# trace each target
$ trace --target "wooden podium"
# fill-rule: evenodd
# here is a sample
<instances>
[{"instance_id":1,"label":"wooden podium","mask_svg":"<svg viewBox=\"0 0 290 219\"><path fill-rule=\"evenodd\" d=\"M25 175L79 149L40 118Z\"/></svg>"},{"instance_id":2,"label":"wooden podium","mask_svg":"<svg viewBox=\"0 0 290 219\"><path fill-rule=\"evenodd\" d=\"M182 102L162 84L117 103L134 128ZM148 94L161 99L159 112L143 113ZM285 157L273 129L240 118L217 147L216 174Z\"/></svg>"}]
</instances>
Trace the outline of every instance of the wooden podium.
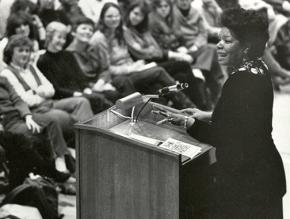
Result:
<instances>
[{"instance_id":1,"label":"wooden podium","mask_svg":"<svg viewBox=\"0 0 290 219\"><path fill-rule=\"evenodd\" d=\"M141 113L137 123L132 125L129 120L121 117L116 112L126 116L131 116L131 110L120 110L115 106L97 115L85 122L76 124L77 180L77 219L173 219L184 218L184 214L194 214L199 208L199 204L203 202L204 195L203 190L205 177L209 164L213 162L214 151L211 146L200 143L191 137L181 128L168 124L155 125L164 116L153 114L151 110L161 108L171 111L177 110L154 103L149 103ZM132 133L164 141L170 137L188 143L200 146L203 151L192 159L187 159L176 153L168 151L148 143L131 138ZM142 106L138 105L135 110L136 114Z\"/></svg>"}]
</instances>

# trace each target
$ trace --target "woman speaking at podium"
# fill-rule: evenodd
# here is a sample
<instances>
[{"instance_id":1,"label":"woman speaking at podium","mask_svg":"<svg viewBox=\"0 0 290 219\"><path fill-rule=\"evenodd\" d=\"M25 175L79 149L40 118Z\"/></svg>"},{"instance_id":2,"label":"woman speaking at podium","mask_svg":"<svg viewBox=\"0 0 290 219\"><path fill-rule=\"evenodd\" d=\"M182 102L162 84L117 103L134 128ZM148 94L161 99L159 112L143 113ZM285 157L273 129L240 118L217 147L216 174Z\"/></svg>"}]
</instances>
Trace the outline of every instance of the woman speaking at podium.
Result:
<instances>
[{"instance_id":1,"label":"woman speaking at podium","mask_svg":"<svg viewBox=\"0 0 290 219\"><path fill-rule=\"evenodd\" d=\"M268 24L266 16L257 11L238 9L227 9L222 15L221 22L223 26L217 48L219 63L226 66L230 76L224 85L220 99L212 113L201 111L197 109L184 109L182 114L173 114L169 120L174 124L185 126L189 134L202 142L206 142L216 147L216 153L217 159L213 183L208 209L205 218L222 219L263 219L267 218L276 219L283 218L282 203L282 198L285 193L285 176L281 158L275 146L271 135L272 129L273 90L269 73L267 67L261 58L268 38Z\"/></svg>"}]
</instances>

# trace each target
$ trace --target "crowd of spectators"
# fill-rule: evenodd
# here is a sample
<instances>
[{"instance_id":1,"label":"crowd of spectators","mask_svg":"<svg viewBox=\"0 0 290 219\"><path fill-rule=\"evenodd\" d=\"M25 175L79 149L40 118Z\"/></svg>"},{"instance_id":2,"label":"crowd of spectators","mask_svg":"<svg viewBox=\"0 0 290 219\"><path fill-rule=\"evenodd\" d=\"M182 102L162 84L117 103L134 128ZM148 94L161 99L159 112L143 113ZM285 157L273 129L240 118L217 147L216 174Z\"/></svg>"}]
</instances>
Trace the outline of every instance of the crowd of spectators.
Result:
<instances>
[{"instance_id":1,"label":"crowd of spectators","mask_svg":"<svg viewBox=\"0 0 290 219\"><path fill-rule=\"evenodd\" d=\"M278 90L282 86L290 82L290 5L288 1L276 0L153 0L118 1L110 0L0 0L0 103L1 139L0 144L5 151L6 158L0 162L8 162L10 190L20 185L30 172L50 177L60 184L74 179L75 161L69 149L74 146L74 136L72 126L75 122L83 121L113 105L116 100L137 91L142 93L155 94L163 87L185 82L189 84L189 88L177 93L171 93L159 99L161 103L177 108L197 107L203 110L211 110L218 100L223 83L227 77L227 69L218 64L215 44L219 41L219 16L226 7L241 7L258 10L268 17L270 38L263 58L271 71L274 87ZM43 218L49 218L37 205ZM17 139L25 139L22 145Z\"/></svg>"}]
</instances>

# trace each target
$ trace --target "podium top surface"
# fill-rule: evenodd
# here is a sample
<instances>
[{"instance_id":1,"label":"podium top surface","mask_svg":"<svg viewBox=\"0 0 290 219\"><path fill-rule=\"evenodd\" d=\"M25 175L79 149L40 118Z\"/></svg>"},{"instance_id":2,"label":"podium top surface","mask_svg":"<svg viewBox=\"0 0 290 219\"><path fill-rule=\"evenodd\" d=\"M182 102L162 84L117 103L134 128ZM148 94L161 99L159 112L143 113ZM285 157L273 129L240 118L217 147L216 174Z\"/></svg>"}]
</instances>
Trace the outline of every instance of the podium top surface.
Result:
<instances>
[{"instance_id":1,"label":"podium top surface","mask_svg":"<svg viewBox=\"0 0 290 219\"><path fill-rule=\"evenodd\" d=\"M137 146L143 147L173 156L177 157L183 162L190 160L190 159L172 151L169 151L159 147L160 144L170 138L172 138L182 142L197 146L201 148L201 153L195 156L195 158L212 149L212 146L200 142L188 135L183 127L178 127L168 123L162 124L157 124L155 123L165 118L160 115L153 114L152 109L160 108L161 107L166 110L173 112L178 112L177 110L155 103L149 103L142 112L137 122L133 124L130 120L122 117L122 116L131 117L131 109L127 110L123 110L119 109L115 106L94 116L93 118L75 125L76 129L94 131L98 133L124 141L135 142ZM137 114L141 106L137 106L134 113Z\"/></svg>"}]
</instances>

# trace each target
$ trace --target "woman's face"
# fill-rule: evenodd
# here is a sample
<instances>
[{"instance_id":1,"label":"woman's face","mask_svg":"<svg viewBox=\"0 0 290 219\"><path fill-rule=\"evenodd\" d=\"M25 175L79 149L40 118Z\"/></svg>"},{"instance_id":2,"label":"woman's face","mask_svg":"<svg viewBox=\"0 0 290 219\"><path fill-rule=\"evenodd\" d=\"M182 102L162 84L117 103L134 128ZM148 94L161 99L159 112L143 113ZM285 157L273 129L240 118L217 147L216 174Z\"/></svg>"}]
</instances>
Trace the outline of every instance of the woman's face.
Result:
<instances>
[{"instance_id":1,"label":"woman's face","mask_svg":"<svg viewBox=\"0 0 290 219\"><path fill-rule=\"evenodd\" d=\"M30 33L30 28L28 24L21 24L20 26L16 27L15 32L17 34L21 34L28 37Z\"/></svg>"},{"instance_id":2,"label":"woman's face","mask_svg":"<svg viewBox=\"0 0 290 219\"><path fill-rule=\"evenodd\" d=\"M65 31L61 32L60 31L56 31L53 35L52 39L48 46L49 51L53 52L57 52L62 51L64 45L66 41L66 37L67 35Z\"/></svg>"},{"instance_id":3,"label":"woman's face","mask_svg":"<svg viewBox=\"0 0 290 219\"><path fill-rule=\"evenodd\" d=\"M31 48L28 46L18 46L20 47L16 47L13 49L12 62L15 65L23 68L26 67L26 66L30 59L31 52Z\"/></svg>"},{"instance_id":4,"label":"woman's face","mask_svg":"<svg viewBox=\"0 0 290 219\"><path fill-rule=\"evenodd\" d=\"M43 9L54 9L54 4L55 0L40 0L39 3L40 3L40 7Z\"/></svg>"},{"instance_id":5,"label":"woman's face","mask_svg":"<svg viewBox=\"0 0 290 219\"><path fill-rule=\"evenodd\" d=\"M156 7L156 11L158 15L164 18L165 18L169 15L170 11L170 5L164 0L159 2L161 3Z\"/></svg>"},{"instance_id":6,"label":"woman's face","mask_svg":"<svg viewBox=\"0 0 290 219\"><path fill-rule=\"evenodd\" d=\"M191 8L191 4L192 0L177 0L176 3L177 7L183 10L187 10Z\"/></svg>"},{"instance_id":7,"label":"woman's face","mask_svg":"<svg viewBox=\"0 0 290 219\"><path fill-rule=\"evenodd\" d=\"M88 24L80 24L76 29L76 30L73 34L74 36L78 41L88 43L91 38L93 34L93 29L92 25Z\"/></svg>"},{"instance_id":8,"label":"woman's face","mask_svg":"<svg viewBox=\"0 0 290 219\"><path fill-rule=\"evenodd\" d=\"M228 28L223 27L220 33L220 40L217 45L218 62L222 65L224 65L228 67L232 67L237 65L241 63L243 55L242 52L242 48L239 41L235 38Z\"/></svg>"},{"instance_id":9,"label":"woman's face","mask_svg":"<svg viewBox=\"0 0 290 219\"><path fill-rule=\"evenodd\" d=\"M105 24L107 28L114 30L119 26L121 19L121 15L119 10L118 9L114 7L111 7L105 12L104 17L104 24Z\"/></svg>"},{"instance_id":10,"label":"woman's face","mask_svg":"<svg viewBox=\"0 0 290 219\"><path fill-rule=\"evenodd\" d=\"M144 19L144 15L141 10L140 7L136 7L132 9L129 15L129 19L130 23L132 26L136 26L140 24L143 20Z\"/></svg>"}]
</instances>

